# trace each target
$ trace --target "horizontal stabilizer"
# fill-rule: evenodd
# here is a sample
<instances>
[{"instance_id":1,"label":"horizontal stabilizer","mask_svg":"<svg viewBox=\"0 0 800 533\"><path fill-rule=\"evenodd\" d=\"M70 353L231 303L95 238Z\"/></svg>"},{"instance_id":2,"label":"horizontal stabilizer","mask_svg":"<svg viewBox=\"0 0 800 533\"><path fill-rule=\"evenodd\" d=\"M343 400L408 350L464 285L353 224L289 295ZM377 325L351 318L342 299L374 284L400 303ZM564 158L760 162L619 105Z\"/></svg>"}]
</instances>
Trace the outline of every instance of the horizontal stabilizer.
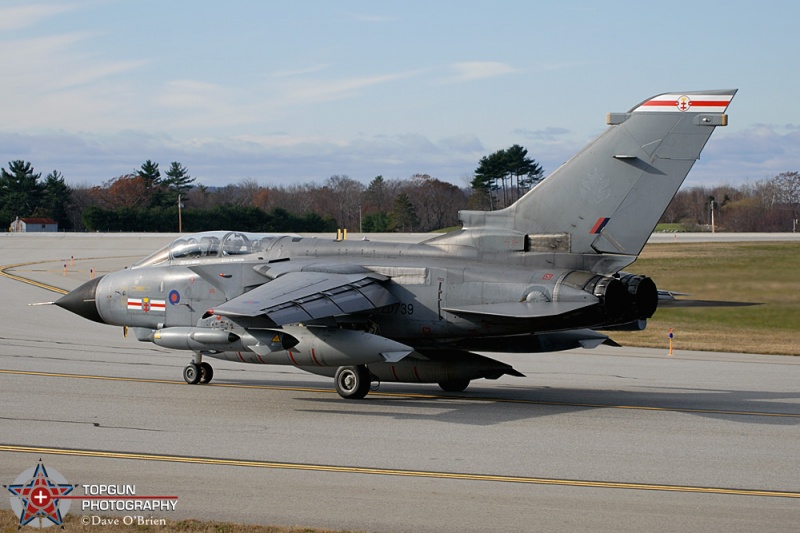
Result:
<instances>
[{"instance_id":1,"label":"horizontal stabilizer","mask_svg":"<svg viewBox=\"0 0 800 533\"><path fill-rule=\"evenodd\" d=\"M762 305L762 303L754 302L725 301L703 300L693 300L689 299L681 300L676 299L672 300L659 300L658 307L663 308L671 307L674 308L691 308L714 307L744 307L749 306Z\"/></svg>"},{"instance_id":2,"label":"horizontal stabilizer","mask_svg":"<svg viewBox=\"0 0 800 533\"><path fill-rule=\"evenodd\" d=\"M668 307L679 308L726 307L741 307L758 305L762 305L761 303L753 302L729 301L702 300L684 299L678 299L674 296L687 296L687 294L662 290L658 290L658 308L664 308Z\"/></svg>"}]
</instances>

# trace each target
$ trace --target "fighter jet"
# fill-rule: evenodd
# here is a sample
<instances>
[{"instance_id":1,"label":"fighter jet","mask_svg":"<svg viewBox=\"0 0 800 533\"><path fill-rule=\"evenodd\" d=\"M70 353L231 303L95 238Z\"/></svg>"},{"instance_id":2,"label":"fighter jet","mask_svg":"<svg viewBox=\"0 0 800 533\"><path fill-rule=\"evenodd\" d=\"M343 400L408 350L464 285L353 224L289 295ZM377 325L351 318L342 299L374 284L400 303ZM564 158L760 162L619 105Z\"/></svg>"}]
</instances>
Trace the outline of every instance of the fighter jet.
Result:
<instances>
[{"instance_id":1,"label":"fighter jet","mask_svg":"<svg viewBox=\"0 0 800 533\"><path fill-rule=\"evenodd\" d=\"M414 244L404 244L223 231L182 236L164 248L124 270L96 278L57 300L56 305L93 321L130 328L139 340L194 354L182 374L187 384L210 383L214 373L207 357L254 364L292 365L312 373L332 377L339 395L348 399L365 398L374 382L436 383L446 392L462 392L473 380L523 375L506 364L474 352L528 353L595 347L609 339L597 329L642 329L659 305L674 300L671 292L659 291L652 279L622 270L633 263L716 127L727 125L726 110L737 90L665 93L649 98L624 113L609 113L605 132L506 209L491 211L460 211L461 229Z\"/></svg>"}]
</instances>

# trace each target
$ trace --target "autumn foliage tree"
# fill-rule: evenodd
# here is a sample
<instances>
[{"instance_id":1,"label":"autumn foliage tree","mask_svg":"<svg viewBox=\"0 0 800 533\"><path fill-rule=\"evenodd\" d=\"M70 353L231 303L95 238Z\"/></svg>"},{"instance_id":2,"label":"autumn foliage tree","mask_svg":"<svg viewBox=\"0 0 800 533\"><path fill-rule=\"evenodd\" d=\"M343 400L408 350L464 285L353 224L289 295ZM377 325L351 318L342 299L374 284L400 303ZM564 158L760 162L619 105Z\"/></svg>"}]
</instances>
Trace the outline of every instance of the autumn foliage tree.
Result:
<instances>
[{"instance_id":1,"label":"autumn foliage tree","mask_svg":"<svg viewBox=\"0 0 800 533\"><path fill-rule=\"evenodd\" d=\"M129 174L127 175L119 176L105 182L100 186L92 187L91 193L95 201L95 205L107 209L113 209L149 206L153 192L152 188L148 186L148 181L144 178L135 174Z\"/></svg>"}]
</instances>

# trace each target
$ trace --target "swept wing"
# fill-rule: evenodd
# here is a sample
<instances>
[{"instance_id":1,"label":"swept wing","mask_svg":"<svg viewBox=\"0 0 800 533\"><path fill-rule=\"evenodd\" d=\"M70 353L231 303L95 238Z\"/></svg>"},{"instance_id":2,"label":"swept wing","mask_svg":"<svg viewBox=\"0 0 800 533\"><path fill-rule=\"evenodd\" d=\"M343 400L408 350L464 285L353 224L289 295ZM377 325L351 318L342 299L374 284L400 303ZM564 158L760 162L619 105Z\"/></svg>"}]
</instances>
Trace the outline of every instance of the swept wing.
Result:
<instances>
[{"instance_id":1,"label":"swept wing","mask_svg":"<svg viewBox=\"0 0 800 533\"><path fill-rule=\"evenodd\" d=\"M397 298L384 285L386 278L373 273L342 274L328 272L298 271L286 273L214 308L213 314L232 318L265 316L276 326L297 323L307 323L312 321L374 310L397 302Z\"/></svg>"}]
</instances>

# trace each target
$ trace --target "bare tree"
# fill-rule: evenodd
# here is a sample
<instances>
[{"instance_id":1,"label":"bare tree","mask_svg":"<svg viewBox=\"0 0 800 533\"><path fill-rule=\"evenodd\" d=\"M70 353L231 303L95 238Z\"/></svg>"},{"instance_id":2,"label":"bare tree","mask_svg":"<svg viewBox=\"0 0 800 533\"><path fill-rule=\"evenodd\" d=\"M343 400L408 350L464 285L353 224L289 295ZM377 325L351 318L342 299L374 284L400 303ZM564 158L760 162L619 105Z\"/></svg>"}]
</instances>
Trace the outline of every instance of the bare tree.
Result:
<instances>
[{"instance_id":1,"label":"bare tree","mask_svg":"<svg viewBox=\"0 0 800 533\"><path fill-rule=\"evenodd\" d=\"M363 184L347 176L341 175L334 175L327 179L323 188L326 194L329 211L334 217L340 227L348 229L350 231L357 231L359 228L359 211L361 203L361 196L365 188Z\"/></svg>"},{"instance_id":2,"label":"bare tree","mask_svg":"<svg viewBox=\"0 0 800 533\"><path fill-rule=\"evenodd\" d=\"M452 184L436 179L426 174L415 174L408 181L404 189L415 209L418 220L417 231L430 231L447 227L457 224L457 215L459 210L465 208L468 200L460 188Z\"/></svg>"}]
</instances>

